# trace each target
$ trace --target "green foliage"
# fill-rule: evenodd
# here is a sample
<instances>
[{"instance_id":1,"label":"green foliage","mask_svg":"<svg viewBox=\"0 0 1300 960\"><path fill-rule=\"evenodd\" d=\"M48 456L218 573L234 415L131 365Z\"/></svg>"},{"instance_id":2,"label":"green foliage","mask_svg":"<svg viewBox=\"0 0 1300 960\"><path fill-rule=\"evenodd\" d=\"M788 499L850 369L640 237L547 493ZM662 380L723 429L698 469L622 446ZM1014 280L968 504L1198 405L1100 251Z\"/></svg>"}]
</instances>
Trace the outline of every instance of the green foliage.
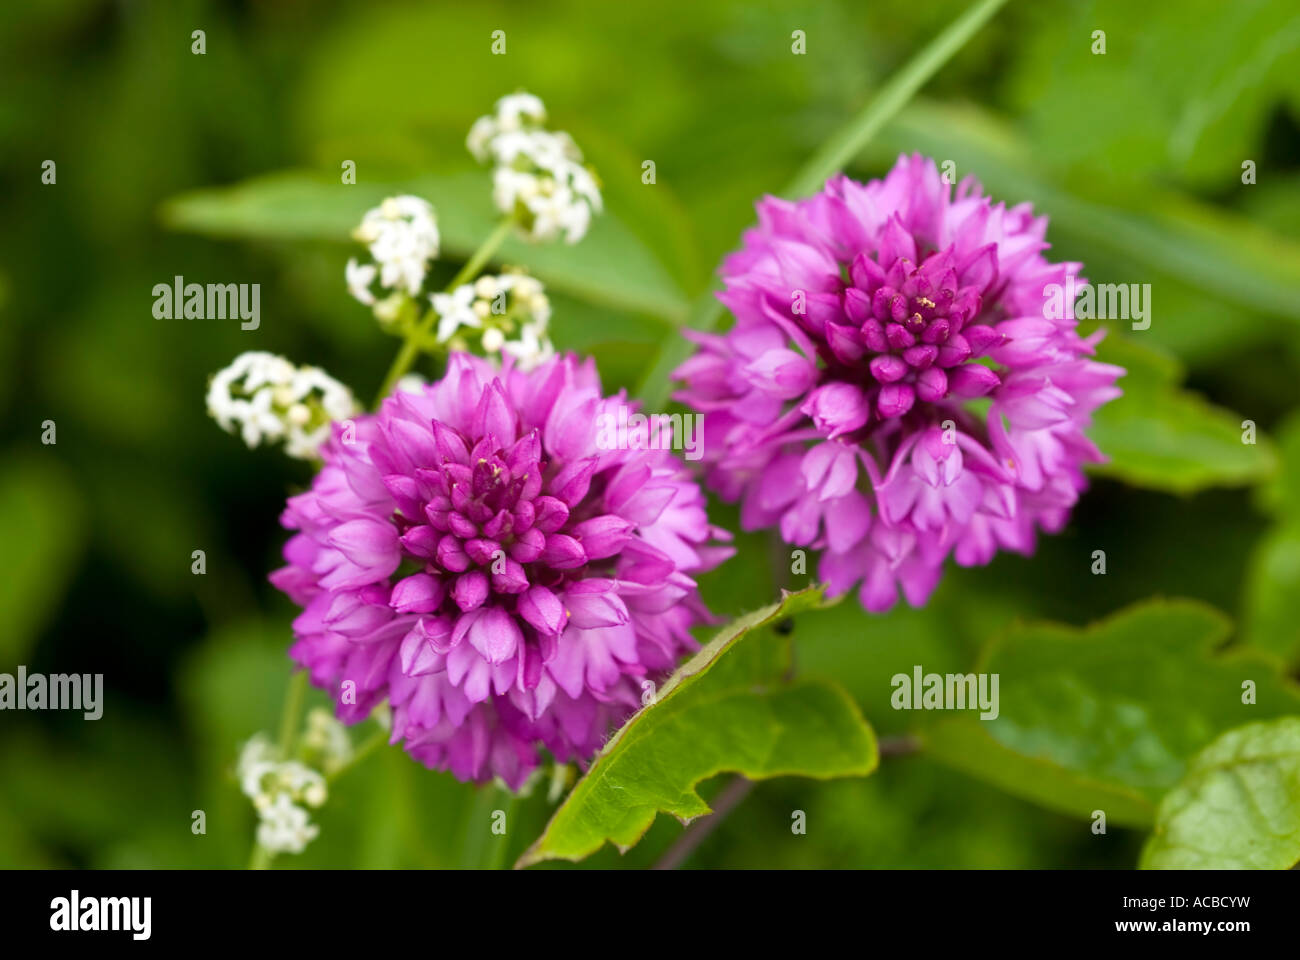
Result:
<instances>
[{"instance_id":1,"label":"green foliage","mask_svg":"<svg viewBox=\"0 0 1300 960\"><path fill-rule=\"evenodd\" d=\"M1290 869L1300 862L1300 718L1290 717L1268 722L1254 723L1226 732L1192 759L1185 778L1161 801L1154 832L1142 852L1141 867L1149 869Z\"/></svg>"},{"instance_id":2,"label":"green foliage","mask_svg":"<svg viewBox=\"0 0 1300 960\"><path fill-rule=\"evenodd\" d=\"M218 433L202 411L205 378L238 351L262 348L321 365L368 396L391 358L392 344L345 294L341 275L359 213L393 191L423 193L439 208L446 280L492 226L488 172L469 168L464 134L497 97L520 86L540 94L601 175L607 210L577 248L507 244L498 261L529 266L549 285L556 345L595 355L605 382L661 406L685 349L677 327L726 323L708 283L768 192L805 192L839 165L861 178L878 175L903 151L950 159L1008 205L1027 200L1048 217L1052 258L1079 260L1093 283L1151 283L1151 329L1111 331L1098 356L1127 368L1123 397L1100 411L1091 437L1108 457L1061 535L1041 539L1034 557L1000 556L987 569L950 569L927 607L868 617L852 598L735 636L634 719L558 810L543 778L516 799L427 771L385 746L331 786L317 841L275 867L498 867L528 857L585 856L582 867L650 867L683 832L675 819L704 815L730 769L765 777L690 858L697 867L1130 867L1150 826L1143 866L1291 866L1297 854L1294 667L1300 662L1300 347L1300 75L1295 54L1300 18L1287 0L1166 5L1097 0L1069 5L942 1L659 2L653 24L583 0L511 7L508 57L487 52L500 8L436 3L205 10L208 54L190 54L191 5L70 2L2 5L0 80L19 95L0 109L7 222L0 279L0 669L103 670L110 700L102 721L6 714L0 751L0 867L245 866L255 816L231 776L240 741L278 725L293 608L264 583L280 552L283 495L310 480L306 468ZM740 554L701 580L710 607L730 617L810 579L787 576L789 554L761 534L739 534ZM927 672L998 671L999 719L893 710L889 678L921 664ZM149 290L179 273L192 281L261 283L263 328L152 318ZM917 756L887 755L875 773L872 731L922 745ZM1240 612L1239 644L1222 652L1230 626L1206 605ZM737 510L712 501L714 522L736 531ZM1117 829L1096 837L1086 821L1098 808ZM620 808L611 781L640 790L636 804ZM1087 575L1096 548L1108 551L1108 576ZM808 56L791 55L793 26L807 31ZM58 186L38 182L47 158L58 159ZM38 442L44 420L57 421L58 445ZM193 809L207 811L207 835L189 832ZM357 163L357 185L338 182L341 161ZM495 809L509 814L504 838L489 831ZM791 833L791 810L807 813L808 834ZM207 574L190 573L192 550L206 551ZM1092 30L1107 30L1107 53L1092 53ZM1242 681L1255 681L1257 704L1241 703ZM1241 442L1245 419L1258 424L1257 444ZM1242 161L1255 161L1258 183L1242 183ZM657 164L654 186L639 179L645 159Z\"/></svg>"},{"instance_id":3,"label":"green foliage","mask_svg":"<svg viewBox=\"0 0 1300 960\"><path fill-rule=\"evenodd\" d=\"M1245 424L1240 416L1207 403L1202 397L1179 388L1182 372L1177 360L1135 342L1111 335L1104 340L1097 354L1101 360L1123 366L1127 372L1120 382L1124 395L1097 411L1090 437L1106 455L1107 462L1093 468L1094 472L1117 478L1135 486L1184 494L1209 486L1249 484L1267 478L1277 465L1271 441L1258 435L1252 443L1245 443Z\"/></svg>"},{"instance_id":4,"label":"green foliage","mask_svg":"<svg viewBox=\"0 0 1300 960\"><path fill-rule=\"evenodd\" d=\"M84 546L84 511L71 477L59 463L27 456L7 462L0 468L0 529L11 543L23 546L24 550L0 551L0 664L7 666L26 662L32 646L46 620L55 612Z\"/></svg>"},{"instance_id":5,"label":"green foliage","mask_svg":"<svg viewBox=\"0 0 1300 960\"><path fill-rule=\"evenodd\" d=\"M1153 601L1126 609L1083 630L1052 624L1025 624L991 645L975 669L1000 676L1001 714L994 720L944 719L924 731L926 751L937 759L1053 808L1081 816L1103 809L1111 822L1140 826L1149 823L1157 801L1182 777L1191 756L1217 734L1243 722L1300 712L1300 690L1281 676L1272 662L1247 653L1215 654L1232 627L1224 617L1205 605L1188 601ZM1248 680L1254 696L1246 696Z\"/></svg>"},{"instance_id":6,"label":"green foliage","mask_svg":"<svg viewBox=\"0 0 1300 960\"><path fill-rule=\"evenodd\" d=\"M487 172L471 171L454 175L417 177L409 181L346 185L305 172L286 171L230 187L199 190L171 199L162 209L163 222L173 228L229 238L347 241L364 213L385 197L409 192L430 199L435 206L445 255L467 259L496 224L490 201L490 181ZM597 304L630 311L642 311L671 320L680 320L685 310L683 295L663 266L612 211L595 218L581 256L563 245L528 244L515 239L504 244L498 259L506 264L523 264L549 285Z\"/></svg>"},{"instance_id":7,"label":"green foliage","mask_svg":"<svg viewBox=\"0 0 1300 960\"><path fill-rule=\"evenodd\" d=\"M1247 640L1262 649L1273 652L1289 663L1300 658L1300 417L1293 414L1279 431L1281 469L1273 482L1261 488L1260 502L1275 518L1274 526L1258 543L1249 563L1246 595L1244 599L1243 630Z\"/></svg>"},{"instance_id":8,"label":"green foliage","mask_svg":"<svg viewBox=\"0 0 1300 960\"><path fill-rule=\"evenodd\" d=\"M671 813L684 823L711 811L694 788L702 780L728 770L753 779L793 775L821 778L869 774L877 764L876 740L851 700L832 682L810 680L787 681L789 641L770 635L748 639L748 635L814 606L821 592L810 588L734 621L666 681L653 700L624 725L597 756L588 771L557 810L541 837L520 861L520 867L555 858L581 859L610 841L624 851L640 839L659 812Z\"/></svg>"}]
</instances>

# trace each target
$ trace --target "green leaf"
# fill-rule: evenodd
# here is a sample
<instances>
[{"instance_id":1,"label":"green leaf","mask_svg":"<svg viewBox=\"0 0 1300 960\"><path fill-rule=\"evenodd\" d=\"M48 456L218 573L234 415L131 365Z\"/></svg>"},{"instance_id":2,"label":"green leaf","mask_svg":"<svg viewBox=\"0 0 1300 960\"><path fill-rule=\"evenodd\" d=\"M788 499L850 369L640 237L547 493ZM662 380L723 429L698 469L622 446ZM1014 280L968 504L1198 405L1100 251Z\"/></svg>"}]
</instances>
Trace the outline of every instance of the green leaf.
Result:
<instances>
[{"instance_id":1,"label":"green leaf","mask_svg":"<svg viewBox=\"0 0 1300 960\"><path fill-rule=\"evenodd\" d=\"M1160 803L1155 828L1142 853L1140 866L1145 869L1289 869L1300 860L1300 718L1288 717L1269 722L1252 723L1226 732L1191 760L1186 776Z\"/></svg>"},{"instance_id":2,"label":"green leaf","mask_svg":"<svg viewBox=\"0 0 1300 960\"><path fill-rule=\"evenodd\" d=\"M1273 661L1245 652L1216 656L1214 650L1230 633L1231 623L1214 609L1193 600L1156 600L1136 605L1083 629L1049 623L1022 625L988 649L977 670L999 675L1000 713L996 719L981 721L964 717L939 721L923 732L927 752L944 762L1055 809L1085 817L1101 808L1113 822L1141 825L1150 823L1158 799L1182 777L1190 757L1219 733L1245 722L1300 712L1300 690L1280 675ZM1243 703L1245 681L1254 683L1254 703Z\"/></svg>"},{"instance_id":3,"label":"green leaf","mask_svg":"<svg viewBox=\"0 0 1300 960\"><path fill-rule=\"evenodd\" d=\"M411 193L428 199L436 208L444 255L467 259L500 221L490 203L491 184L487 172L472 170L454 174L422 176L402 181L345 185L309 171L290 170L251 179L233 186L201 189L172 198L160 209L163 222L169 228L220 237L275 240L319 240L347 242L365 211L393 194ZM607 211L593 219L591 229L577 250L565 244L530 244L512 237L502 246L497 263L522 264L552 287L604 306L647 313L680 323L686 312L685 296L670 274L614 212Z\"/></svg>"},{"instance_id":4,"label":"green leaf","mask_svg":"<svg viewBox=\"0 0 1300 960\"><path fill-rule=\"evenodd\" d=\"M1292 412L1276 431L1278 456L1280 469L1270 482L1261 486L1257 491L1260 507L1277 516L1281 522L1300 526L1300 411Z\"/></svg>"},{"instance_id":5,"label":"green leaf","mask_svg":"<svg viewBox=\"0 0 1300 960\"><path fill-rule=\"evenodd\" d=\"M1093 472L1117 478L1130 485L1185 495L1207 487L1245 485L1268 477L1276 468L1276 455L1269 439L1257 435L1255 443L1243 443L1243 418L1179 387L1183 372L1180 364L1164 353L1113 334L1101 343L1097 359L1121 365L1129 372L1118 382L1125 393L1096 412L1089 436L1108 458L1108 462L1092 468Z\"/></svg>"},{"instance_id":6,"label":"green leaf","mask_svg":"<svg viewBox=\"0 0 1300 960\"><path fill-rule=\"evenodd\" d=\"M1259 505L1277 517L1276 525L1267 532L1255 547L1247 567L1243 615L1243 635L1249 643L1276 654L1289 663L1300 657L1300 414L1293 413L1278 431L1278 449L1281 468L1271 482L1257 489Z\"/></svg>"},{"instance_id":7,"label":"green leaf","mask_svg":"<svg viewBox=\"0 0 1300 960\"><path fill-rule=\"evenodd\" d=\"M57 606L80 558L84 534L82 496L78 493L68 471L49 453L42 459L27 455L11 459L0 473L0 530L4 530L4 543L0 550L0 660L10 666L23 662L44 623Z\"/></svg>"},{"instance_id":8,"label":"green leaf","mask_svg":"<svg viewBox=\"0 0 1300 960\"><path fill-rule=\"evenodd\" d=\"M1256 547L1247 570L1243 624L1243 633L1246 640L1253 645L1275 654L1289 664L1300 656L1300 525L1280 525L1264 537Z\"/></svg>"},{"instance_id":9,"label":"green leaf","mask_svg":"<svg viewBox=\"0 0 1300 960\"><path fill-rule=\"evenodd\" d=\"M638 842L660 811L675 815L684 823L711 811L694 788L704 779L728 770L756 779L787 775L827 778L870 774L878 764L875 738L850 698L833 683L808 680L785 683L779 678L789 660L789 642L770 633L741 644L747 636L774 622L818 605L823 591L810 587L732 622L667 681L652 704L639 711L614 735L552 818L542 835L516 864L521 867L552 859L581 860L611 841L623 851Z\"/></svg>"},{"instance_id":10,"label":"green leaf","mask_svg":"<svg viewBox=\"0 0 1300 960\"><path fill-rule=\"evenodd\" d=\"M783 192L789 198L802 197L819 188L824 181L847 165L879 131L971 38L1004 4L1006 0L978 0L920 50L877 91L866 107L840 128L808 159ZM670 374L689 354L692 345L675 330L665 340L658 359L648 372L639 392L650 409L660 409L670 393ZM713 330L723 314L722 306L715 298L716 285L700 296L692 306L688 326L703 331Z\"/></svg>"}]
</instances>

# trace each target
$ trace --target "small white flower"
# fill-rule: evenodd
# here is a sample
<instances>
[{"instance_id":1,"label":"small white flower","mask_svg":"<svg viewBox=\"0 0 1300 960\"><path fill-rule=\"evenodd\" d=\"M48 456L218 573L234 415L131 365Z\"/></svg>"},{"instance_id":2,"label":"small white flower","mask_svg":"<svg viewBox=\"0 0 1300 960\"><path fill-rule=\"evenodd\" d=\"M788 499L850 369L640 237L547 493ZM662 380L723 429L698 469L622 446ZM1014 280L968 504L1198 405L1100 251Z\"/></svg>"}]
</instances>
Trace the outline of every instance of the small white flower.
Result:
<instances>
[{"instance_id":1,"label":"small white flower","mask_svg":"<svg viewBox=\"0 0 1300 960\"><path fill-rule=\"evenodd\" d=\"M237 764L237 772L242 792L257 804L261 800L270 801L266 779L274 770L276 765L275 748L263 734L257 734L246 743L242 749Z\"/></svg>"},{"instance_id":2,"label":"small white flower","mask_svg":"<svg viewBox=\"0 0 1300 960\"><path fill-rule=\"evenodd\" d=\"M362 304L369 306L375 304L375 298L370 288L378 273L378 268L372 264L359 264L355 258L350 258L345 268L345 277L349 293Z\"/></svg>"},{"instance_id":3,"label":"small white flower","mask_svg":"<svg viewBox=\"0 0 1300 960\"><path fill-rule=\"evenodd\" d=\"M433 308L439 319L436 338L439 343L446 343L461 326L477 328L481 326L481 322L473 307L475 299L474 285L466 284L455 289L449 294L442 293L434 294L430 297Z\"/></svg>"},{"instance_id":4,"label":"small white flower","mask_svg":"<svg viewBox=\"0 0 1300 960\"><path fill-rule=\"evenodd\" d=\"M528 239L542 242L561 238L574 244L586 234L592 214L602 210L601 196L595 177L583 164L582 154L568 133L544 130L545 107L537 97L519 92L498 100L494 114L479 118L472 127L466 145L479 162L493 161L493 200L502 213L518 217L520 229Z\"/></svg>"},{"instance_id":5,"label":"small white flower","mask_svg":"<svg viewBox=\"0 0 1300 960\"><path fill-rule=\"evenodd\" d=\"M309 712L302 742L305 750L316 760L327 775L349 762L353 754L352 744L345 727L329 710L317 707ZM398 382L398 390L403 389L403 384L411 375Z\"/></svg>"},{"instance_id":6,"label":"small white flower","mask_svg":"<svg viewBox=\"0 0 1300 960\"><path fill-rule=\"evenodd\" d=\"M283 357L255 351L242 354L227 367L212 377L206 398L208 411L223 429L238 432L250 449L265 441L285 440L286 453L297 458L314 458L329 435L331 422L350 417L357 409L349 389L316 367L297 368Z\"/></svg>"},{"instance_id":7,"label":"small white flower","mask_svg":"<svg viewBox=\"0 0 1300 960\"><path fill-rule=\"evenodd\" d=\"M484 275L472 284L461 285L449 294L435 294L430 299L439 318L437 337L439 342L448 342L464 330L482 330L478 341L486 354L505 353L515 358L517 365L527 369L554 355L554 350L546 336L551 310L549 301L540 282L526 274L510 272L497 275ZM519 333L518 339L509 339L517 329Z\"/></svg>"},{"instance_id":8,"label":"small white flower","mask_svg":"<svg viewBox=\"0 0 1300 960\"><path fill-rule=\"evenodd\" d=\"M496 102L496 116L500 128L509 131L528 125L540 126L546 122L546 110L540 98L526 92L522 91L504 96Z\"/></svg>"},{"instance_id":9,"label":"small white flower","mask_svg":"<svg viewBox=\"0 0 1300 960\"><path fill-rule=\"evenodd\" d=\"M310 823L308 813L299 803L317 808L325 804L328 794L325 778L317 771L298 761L283 761L278 750L264 734L259 733L249 740L241 750L237 766L241 789L251 800L259 816L257 842L270 853L301 853L307 844L318 835L319 829Z\"/></svg>"},{"instance_id":10,"label":"small white flower","mask_svg":"<svg viewBox=\"0 0 1300 960\"><path fill-rule=\"evenodd\" d=\"M507 341L502 345L502 352L514 358L516 366L525 371L529 371L556 355L553 345L536 326L531 324L523 326L520 336L517 340Z\"/></svg>"},{"instance_id":11,"label":"small white flower","mask_svg":"<svg viewBox=\"0 0 1300 960\"><path fill-rule=\"evenodd\" d=\"M355 238L368 245L374 264L359 264L355 259L350 260L345 270L345 277L350 293L363 304L374 305L375 298L370 289L377 275L380 287L392 291L403 291L412 296L419 294L426 275L429 262L437 256L440 244L440 236L433 207L426 200L410 195L386 198L380 206L367 211L354 233Z\"/></svg>"},{"instance_id":12,"label":"small white flower","mask_svg":"<svg viewBox=\"0 0 1300 960\"><path fill-rule=\"evenodd\" d=\"M294 804L287 793L280 793L270 806L261 811L261 821L257 830L257 842L270 853L301 853L309 842L319 834L319 828L311 823L307 811Z\"/></svg>"},{"instance_id":13,"label":"small white flower","mask_svg":"<svg viewBox=\"0 0 1300 960\"><path fill-rule=\"evenodd\" d=\"M427 382L423 377L418 374L407 374L399 379L395 387L396 391L417 394L422 393Z\"/></svg>"},{"instance_id":14,"label":"small white flower","mask_svg":"<svg viewBox=\"0 0 1300 960\"><path fill-rule=\"evenodd\" d=\"M321 774L309 767L297 761L287 761L279 765L275 772L284 791L290 794L292 800L305 802L312 807L320 807L327 798L327 790L325 781Z\"/></svg>"}]
</instances>

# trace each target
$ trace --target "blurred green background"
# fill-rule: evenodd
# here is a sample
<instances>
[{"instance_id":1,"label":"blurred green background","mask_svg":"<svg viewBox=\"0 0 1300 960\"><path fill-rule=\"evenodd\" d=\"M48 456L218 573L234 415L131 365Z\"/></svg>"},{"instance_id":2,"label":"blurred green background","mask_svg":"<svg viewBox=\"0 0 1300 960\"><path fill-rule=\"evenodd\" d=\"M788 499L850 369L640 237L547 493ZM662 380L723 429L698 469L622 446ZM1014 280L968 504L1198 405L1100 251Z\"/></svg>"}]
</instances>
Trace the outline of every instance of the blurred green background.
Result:
<instances>
[{"instance_id":1,"label":"blurred green background","mask_svg":"<svg viewBox=\"0 0 1300 960\"><path fill-rule=\"evenodd\" d=\"M255 818L230 776L239 741L276 724L286 676L291 605L265 582L284 539L276 520L286 492L309 481L307 467L224 434L204 415L205 379L244 349L268 350L323 367L369 398L397 348L343 289L347 228L395 186L427 195L444 220L446 280L488 219L489 180L463 149L468 126L502 94L523 87L545 99L555 128L570 130L602 177L608 213L578 248L511 251L549 282L557 346L595 353L608 386L633 388L751 219L754 199L785 184L809 154L966 4L905 2L407 3L12 0L0 6L0 412L0 671L104 673L108 700L99 722L61 713L0 713L0 867L243 866ZM1106 354L1136 371L1096 436L1113 456L1063 534L1042 543L1035 559L1002 556L985 570L950 570L930 606L870 619L850 605L800 618L793 633L800 668L836 675L882 735L902 732L908 719L888 709L889 676L901 669L969 669L982 646L1019 620L1085 624L1150 595L1197 597L1233 618L1232 637L1293 676L1300 645L1300 427L1300 13L1292 2L1010 2L875 140L850 172L878 176L901 151L919 150L977 175L999 200L1031 200L1052 218L1053 257L1083 260L1092 281L1153 284L1151 330L1113 332ZM1090 834L1086 820L1021 799L921 754L889 759L868 780L764 782L693 855L690 866L1128 867L1135 863L1143 830ZM280 866L464 866L482 862L466 830L477 810L475 792L385 749L339 782L317 820L322 837ZM151 288L179 274L192 282L261 283L261 329L244 333L236 321L154 319ZM746 536L742 555L704 585L714 608L730 615L766 602L793 578L771 573L765 540ZM650 865L682 831L664 817L624 860L608 848L587 865ZM549 811L544 789L521 805L502 862L532 840ZM808 811L809 835L790 835L790 810ZM1095 549L1108 552L1107 576L1088 573ZM1257 423L1259 444L1240 443L1241 420ZM490 33L506 31L507 55L490 55ZM207 551L207 575L190 574L194 549ZM207 812L207 834L191 834L191 810ZM339 184L343 161L356 162L357 186ZM806 31L807 54L791 54L791 31ZM56 421L57 445L41 444L43 421ZM191 54L191 31L202 29L207 53ZM1106 54L1092 54L1093 30L1106 31ZM57 163L57 183L41 183L43 161ZM656 162L656 184L642 184L642 161ZM1242 162L1254 161L1257 183L1242 184Z\"/></svg>"}]
</instances>

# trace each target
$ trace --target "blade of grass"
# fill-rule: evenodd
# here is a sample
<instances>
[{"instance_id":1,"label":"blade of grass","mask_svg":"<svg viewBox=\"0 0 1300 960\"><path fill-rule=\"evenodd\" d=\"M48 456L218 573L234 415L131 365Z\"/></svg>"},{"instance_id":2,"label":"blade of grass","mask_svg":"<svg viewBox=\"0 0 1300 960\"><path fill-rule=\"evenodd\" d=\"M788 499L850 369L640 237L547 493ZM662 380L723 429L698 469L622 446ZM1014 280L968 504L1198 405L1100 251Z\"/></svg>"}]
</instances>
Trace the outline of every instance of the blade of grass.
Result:
<instances>
[{"instance_id":1,"label":"blade of grass","mask_svg":"<svg viewBox=\"0 0 1300 960\"><path fill-rule=\"evenodd\" d=\"M1005 4L1007 0L981 0L973 4L886 82L863 110L834 134L810 157L781 194L788 198L797 198L811 193L861 151L879 131L919 90ZM641 383L638 392L650 410L661 409L669 395L669 375L689 354L690 344L674 329L661 347L658 358ZM724 309L714 295L718 288L716 281L693 305L686 326L706 331L715 327Z\"/></svg>"}]
</instances>

